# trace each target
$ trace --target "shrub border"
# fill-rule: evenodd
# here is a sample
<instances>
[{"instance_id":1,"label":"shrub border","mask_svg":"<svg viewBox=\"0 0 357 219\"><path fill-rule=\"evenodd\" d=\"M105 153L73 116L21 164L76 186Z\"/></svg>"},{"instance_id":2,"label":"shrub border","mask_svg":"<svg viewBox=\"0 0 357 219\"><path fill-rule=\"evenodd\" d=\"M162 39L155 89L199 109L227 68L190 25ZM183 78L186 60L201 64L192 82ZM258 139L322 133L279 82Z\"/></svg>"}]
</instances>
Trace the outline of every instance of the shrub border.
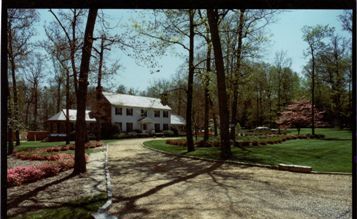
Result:
<instances>
[{"instance_id":1,"label":"shrub border","mask_svg":"<svg viewBox=\"0 0 357 219\"><path fill-rule=\"evenodd\" d=\"M238 146L247 147L253 147L262 146L270 144L279 144L283 142L288 140L309 139L325 139L325 136L321 134L316 134L314 138L311 134L304 134L302 135L274 135L270 137L279 137L279 139L273 139L275 140L269 139L261 140L245 140L240 142L236 142L235 147L240 147ZM202 139L201 141L195 142L196 147L219 147L219 142L215 141L210 141L206 142L206 146L204 145ZM185 146L186 144L186 140L182 139L168 139L167 141L166 139L166 144L181 146Z\"/></svg>"}]
</instances>

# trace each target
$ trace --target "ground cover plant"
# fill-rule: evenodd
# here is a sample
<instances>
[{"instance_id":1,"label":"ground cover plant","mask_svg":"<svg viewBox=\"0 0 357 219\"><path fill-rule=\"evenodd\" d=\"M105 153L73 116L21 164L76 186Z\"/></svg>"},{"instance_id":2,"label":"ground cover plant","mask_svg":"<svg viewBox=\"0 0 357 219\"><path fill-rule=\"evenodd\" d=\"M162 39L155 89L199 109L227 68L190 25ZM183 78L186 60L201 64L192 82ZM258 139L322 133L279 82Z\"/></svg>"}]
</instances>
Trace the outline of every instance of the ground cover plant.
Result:
<instances>
[{"instance_id":1,"label":"ground cover plant","mask_svg":"<svg viewBox=\"0 0 357 219\"><path fill-rule=\"evenodd\" d=\"M325 135L325 139L298 139L286 141L276 144L270 144L257 147L249 147L242 149L238 147L233 147L232 150L233 155L231 159L241 161L276 165L280 163L312 166L314 171L345 172L352 172L352 166L351 162L352 156L352 136L351 131L346 130L324 129L316 129L316 133ZM215 159L220 159L220 151L218 147L196 148L195 151L187 153L185 146L173 145L167 144L165 140L155 140L143 143L145 146L171 153L178 154L183 154L200 157ZM302 129L300 133L307 133L309 129Z\"/></svg>"}]
</instances>

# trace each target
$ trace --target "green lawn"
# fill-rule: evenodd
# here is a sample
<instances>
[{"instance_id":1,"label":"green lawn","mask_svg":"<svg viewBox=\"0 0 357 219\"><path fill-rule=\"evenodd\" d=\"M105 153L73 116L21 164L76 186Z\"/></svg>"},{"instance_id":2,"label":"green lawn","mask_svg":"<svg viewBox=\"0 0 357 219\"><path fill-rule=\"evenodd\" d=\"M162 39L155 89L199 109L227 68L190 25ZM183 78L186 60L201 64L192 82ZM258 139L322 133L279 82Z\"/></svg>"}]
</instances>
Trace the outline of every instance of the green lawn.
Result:
<instances>
[{"instance_id":1,"label":"green lawn","mask_svg":"<svg viewBox=\"0 0 357 219\"><path fill-rule=\"evenodd\" d=\"M31 149L42 148L50 147L55 146L66 146L65 141L55 142L51 142L33 141L27 141L23 142L20 142L22 143L18 146L15 146L15 150L18 151ZM74 141L69 142L72 143L74 143Z\"/></svg>"},{"instance_id":2,"label":"green lawn","mask_svg":"<svg viewBox=\"0 0 357 219\"><path fill-rule=\"evenodd\" d=\"M63 207L53 208L47 208L39 210L29 212L13 217L9 217L9 219L45 219L49 218L64 219L89 219L93 218L90 214L96 212L98 208L102 206L106 201L107 197L105 193L101 194L93 197L88 197L79 199L75 201L67 202Z\"/></svg>"},{"instance_id":3,"label":"green lawn","mask_svg":"<svg viewBox=\"0 0 357 219\"><path fill-rule=\"evenodd\" d=\"M20 145L15 147L16 152L17 151L30 150L34 149L51 147L56 146L66 146L65 142L64 141L56 142L51 142L33 141L28 141L26 142L21 142L21 144ZM74 150L66 150L68 151L50 152L45 152L41 154L46 155L57 153L63 153L74 154ZM96 149L88 148L90 149L86 149L86 153L89 154L103 150L105 149L101 148L94 148ZM74 144L74 140L69 143Z\"/></svg>"},{"instance_id":4,"label":"green lawn","mask_svg":"<svg viewBox=\"0 0 357 219\"><path fill-rule=\"evenodd\" d=\"M352 148L351 131L341 131L330 129L317 129L317 134L325 134L326 138L332 140L303 139L286 141L280 144L268 145L256 147L248 147L246 151L236 147L232 148L233 155L232 159L245 162L251 162L267 164L276 164L283 163L288 164L307 165L312 167L316 171L343 172L352 172ZM155 140L146 142L144 144L149 147L176 154L188 154L186 155L215 159L219 159L220 155L220 151L219 148L196 148L195 152L186 153L186 148L184 147L169 145L165 143L165 140ZM310 130L304 129L303 131L307 133Z\"/></svg>"},{"instance_id":5,"label":"green lawn","mask_svg":"<svg viewBox=\"0 0 357 219\"><path fill-rule=\"evenodd\" d=\"M326 138L341 139L347 139L351 140L352 138L352 132L349 130L341 130L329 128L316 128L315 130L315 134L324 134ZM300 134L311 134L311 128L303 128L302 130L301 128ZM288 132L290 134L298 134L297 129L289 129Z\"/></svg>"}]
</instances>

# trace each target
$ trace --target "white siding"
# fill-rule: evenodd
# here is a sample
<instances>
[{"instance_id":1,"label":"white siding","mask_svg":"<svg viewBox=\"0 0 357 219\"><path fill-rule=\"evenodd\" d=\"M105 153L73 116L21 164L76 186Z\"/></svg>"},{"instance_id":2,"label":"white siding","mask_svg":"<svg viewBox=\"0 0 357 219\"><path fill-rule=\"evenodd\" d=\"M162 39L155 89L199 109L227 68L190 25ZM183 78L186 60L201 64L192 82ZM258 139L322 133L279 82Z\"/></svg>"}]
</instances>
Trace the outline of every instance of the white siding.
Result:
<instances>
[{"instance_id":1,"label":"white siding","mask_svg":"<svg viewBox=\"0 0 357 219\"><path fill-rule=\"evenodd\" d=\"M115 112L115 106L112 106L112 124L118 123L122 122L122 131L126 132L126 123L133 123L133 130L142 130L141 124L138 120L142 118L141 113L141 109L143 109L144 108L130 107L121 107L122 109L122 115L116 115ZM163 110L160 110L160 117L154 117L154 111L158 109L146 109L147 111L147 117L153 120L155 122L152 124L148 124L148 131L150 130L154 130L154 124L159 122L161 131L163 128L163 124L167 124L170 125L171 111L167 109L168 113L168 117L166 118L163 117ZM126 113L126 109L128 108L132 108L133 110L133 115L131 116L127 116ZM120 108L120 105L116 107Z\"/></svg>"}]
</instances>

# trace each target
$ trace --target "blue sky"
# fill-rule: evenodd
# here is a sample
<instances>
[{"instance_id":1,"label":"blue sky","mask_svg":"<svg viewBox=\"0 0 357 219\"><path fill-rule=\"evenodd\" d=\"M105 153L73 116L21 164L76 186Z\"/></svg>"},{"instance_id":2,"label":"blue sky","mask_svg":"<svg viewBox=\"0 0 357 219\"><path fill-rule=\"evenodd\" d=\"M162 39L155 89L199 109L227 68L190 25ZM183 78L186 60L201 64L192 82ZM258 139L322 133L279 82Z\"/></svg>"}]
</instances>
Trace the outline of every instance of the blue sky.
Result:
<instances>
[{"instance_id":1,"label":"blue sky","mask_svg":"<svg viewBox=\"0 0 357 219\"><path fill-rule=\"evenodd\" d=\"M287 56L292 59L292 69L296 72L300 73L307 60L303 55L303 51L306 49L307 45L302 39L302 33L301 29L305 25L327 24L336 28L337 33L345 37L350 37L347 32L343 31L338 16L344 11L340 10L282 10L282 12L276 16L276 22L268 26L266 32L271 35L270 42L266 45L262 51L262 61L270 63L274 61L275 52L282 50L287 51ZM145 90L153 81L161 79L169 79L178 72L180 64L181 66L185 59L177 54L184 51L180 51L180 48L176 47L170 49L166 56L160 58L161 67L159 72L152 74L149 68L137 65L136 61L122 53L118 48L111 51L110 56L112 60L119 59L120 63L123 67L119 70L118 74L111 78L111 81L114 86L121 84L133 88L141 90ZM133 10L104 10L105 15L110 18L113 25L118 23L122 25L130 23L132 19L138 19L138 14ZM40 16L41 22L37 23L36 27L39 33L37 39L45 37L43 27L44 23L53 19L52 15L46 10L40 10ZM112 32L120 31L120 27L119 29ZM147 9L146 13L151 13ZM145 18L149 19L150 17Z\"/></svg>"}]
</instances>

